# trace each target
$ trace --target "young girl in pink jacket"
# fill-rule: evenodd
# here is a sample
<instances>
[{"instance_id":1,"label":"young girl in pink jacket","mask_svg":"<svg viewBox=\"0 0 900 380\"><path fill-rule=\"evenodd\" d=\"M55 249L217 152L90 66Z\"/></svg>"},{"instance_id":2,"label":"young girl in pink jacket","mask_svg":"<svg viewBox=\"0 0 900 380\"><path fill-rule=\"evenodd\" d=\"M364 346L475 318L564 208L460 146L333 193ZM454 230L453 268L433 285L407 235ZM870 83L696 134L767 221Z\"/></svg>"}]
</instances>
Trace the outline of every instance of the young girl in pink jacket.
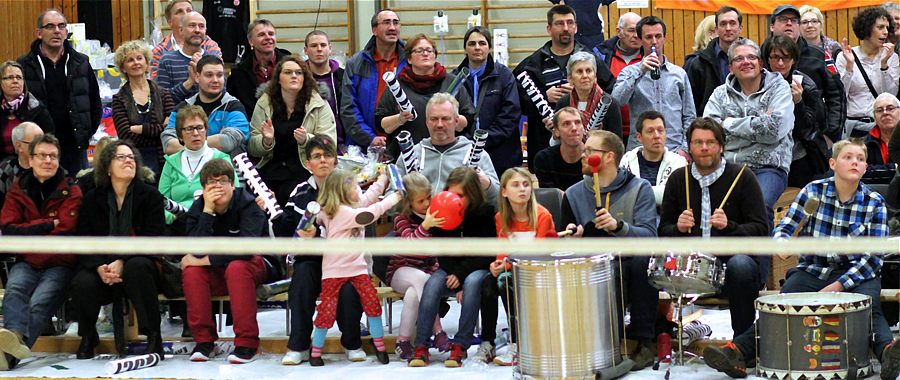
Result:
<instances>
[{"instance_id":1,"label":"young girl in pink jacket","mask_svg":"<svg viewBox=\"0 0 900 380\"><path fill-rule=\"evenodd\" d=\"M364 252L324 255L322 265L322 290L314 326L310 364L314 366L323 366L324 362L321 357L327 331L335 322L339 289L346 282L350 282L359 294L363 309L369 321L371 335L377 351L376 358L383 364L388 364L389 360L383 340L382 310L374 287L369 276L369 269ZM401 200L401 192L396 192L376 202L387 186L388 179L382 169L377 181L363 194L357 183L355 174L344 170L336 169L327 177L318 196L318 202L323 207L317 222L326 228L325 237L330 239L339 238L364 239L364 227L372 223Z\"/></svg>"}]
</instances>

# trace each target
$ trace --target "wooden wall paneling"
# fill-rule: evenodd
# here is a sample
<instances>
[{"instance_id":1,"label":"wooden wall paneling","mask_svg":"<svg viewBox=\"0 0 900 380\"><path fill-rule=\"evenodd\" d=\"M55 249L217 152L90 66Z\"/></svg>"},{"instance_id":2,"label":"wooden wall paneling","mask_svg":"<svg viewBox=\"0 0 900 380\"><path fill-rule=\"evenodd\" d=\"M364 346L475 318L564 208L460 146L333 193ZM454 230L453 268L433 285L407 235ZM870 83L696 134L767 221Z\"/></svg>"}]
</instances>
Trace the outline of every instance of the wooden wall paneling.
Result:
<instances>
[{"instance_id":1,"label":"wooden wall paneling","mask_svg":"<svg viewBox=\"0 0 900 380\"><path fill-rule=\"evenodd\" d=\"M672 55L675 62L683 62L685 55L691 51L691 44L686 44L686 41L693 40L690 38L679 38L682 36L688 37L693 36L693 31L694 27L685 22L684 15L684 11L680 10L676 10L672 11L673 22L674 26L671 30L667 31L667 41L674 41L675 53L676 54Z\"/></svg>"},{"instance_id":2,"label":"wooden wall paneling","mask_svg":"<svg viewBox=\"0 0 900 380\"><path fill-rule=\"evenodd\" d=\"M851 29L849 26L848 13L846 9L842 9L837 11L838 24L838 29L837 34L830 37L839 39L846 36L849 40L853 38Z\"/></svg>"}]
</instances>

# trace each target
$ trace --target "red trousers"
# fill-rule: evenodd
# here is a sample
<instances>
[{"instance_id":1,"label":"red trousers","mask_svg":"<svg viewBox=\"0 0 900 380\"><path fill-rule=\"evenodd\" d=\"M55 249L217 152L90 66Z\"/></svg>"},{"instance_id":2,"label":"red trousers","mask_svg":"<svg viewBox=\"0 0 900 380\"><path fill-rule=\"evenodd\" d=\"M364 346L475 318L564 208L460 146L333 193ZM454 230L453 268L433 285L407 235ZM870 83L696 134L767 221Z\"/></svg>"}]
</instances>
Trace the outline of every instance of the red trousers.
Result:
<instances>
[{"instance_id":1,"label":"red trousers","mask_svg":"<svg viewBox=\"0 0 900 380\"><path fill-rule=\"evenodd\" d=\"M257 322L256 286L265 280L266 270L262 257L256 256L249 260L233 260L226 267L194 266L183 269L183 286L187 307L187 322L193 334L194 341L200 343L214 342L218 337L212 314L211 296L229 295L234 324L235 346L257 349L259 345L259 330Z\"/></svg>"},{"instance_id":2,"label":"red trousers","mask_svg":"<svg viewBox=\"0 0 900 380\"><path fill-rule=\"evenodd\" d=\"M316 309L317 314L314 323L314 327L327 329L333 326L335 322L339 291L345 282L350 282L356 290L359 295L363 310L368 317L379 317L382 313L381 305L374 287L369 276L365 274L347 278L328 278L322 280L322 291L320 295L320 303Z\"/></svg>"}]
</instances>

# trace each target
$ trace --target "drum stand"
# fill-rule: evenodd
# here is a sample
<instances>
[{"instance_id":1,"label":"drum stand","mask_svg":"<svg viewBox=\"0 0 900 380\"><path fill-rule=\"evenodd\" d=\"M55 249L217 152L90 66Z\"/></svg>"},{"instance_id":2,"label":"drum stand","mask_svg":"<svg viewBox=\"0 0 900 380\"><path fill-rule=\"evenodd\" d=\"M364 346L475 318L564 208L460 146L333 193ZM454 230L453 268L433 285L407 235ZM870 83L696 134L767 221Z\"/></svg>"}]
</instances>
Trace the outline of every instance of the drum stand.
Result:
<instances>
[{"instance_id":1,"label":"drum stand","mask_svg":"<svg viewBox=\"0 0 900 380\"><path fill-rule=\"evenodd\" d=\"M669 293L670 295L675 297L676 303L677 332L676 337L678 344L676 360L676 364L680 366L684 366L684 355L686 352L683 343L683 336L684 332L683 327L683 317L684 297L684 293ZM699 356L689 352L686 353L693 358L698 358Z\"/></svg>"}]
</instances>

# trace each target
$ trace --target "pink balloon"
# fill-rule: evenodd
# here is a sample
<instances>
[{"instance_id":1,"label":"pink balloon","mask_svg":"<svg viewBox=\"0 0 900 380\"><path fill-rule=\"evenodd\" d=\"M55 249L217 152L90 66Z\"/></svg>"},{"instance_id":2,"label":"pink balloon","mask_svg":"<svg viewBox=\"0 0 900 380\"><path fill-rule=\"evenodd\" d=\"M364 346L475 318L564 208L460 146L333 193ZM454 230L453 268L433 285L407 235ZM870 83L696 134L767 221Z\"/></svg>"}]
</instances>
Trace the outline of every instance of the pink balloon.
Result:
<instances>
[{"instance_id":1,"label":"pink balloon","mask_svg":"<svg viewBox=\"0 0 900 380\"><path fill-rule=\"evenodd\" d=\"M439 228L446 230L454 230L461 224L464 218L465 210L462 199L455 193L448 191L442 191L433 197L429 209L430 213L435 213L435 217L441 217L445 219L443 225Z\"/></svg>"}]
</instances>

